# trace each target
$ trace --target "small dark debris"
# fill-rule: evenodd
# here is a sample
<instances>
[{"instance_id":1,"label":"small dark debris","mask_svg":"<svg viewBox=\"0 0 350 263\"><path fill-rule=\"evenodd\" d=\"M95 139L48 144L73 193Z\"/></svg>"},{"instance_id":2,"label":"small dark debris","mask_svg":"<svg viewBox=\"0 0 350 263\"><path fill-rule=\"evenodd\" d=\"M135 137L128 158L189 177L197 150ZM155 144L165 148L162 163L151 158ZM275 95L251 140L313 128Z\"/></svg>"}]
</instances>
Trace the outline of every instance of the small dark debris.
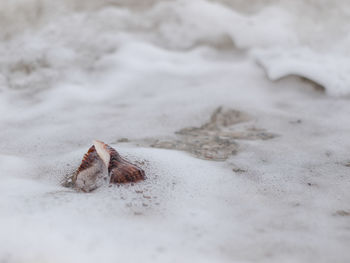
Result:
<instances>
[{"instance_id":1,"label":"small dark debris","mask_svg":"<svg viewBox=\"0 0 350 263\"><path fill-rule=\"evenodd\" d=\"M339 216L350 216L350 210L345 211L347 210L338 210L332 215Z\"/></svg>"},{"instance_id":2,"label":"small dark debris","mask_svg":"<svg viewBox=\"0 0 350 263\"><path fill-rule=\"evenodd\" d=\"M129 139L127 138L121 138L117 140L117 142L122 143L129 142Z\"/></svg>"},{"instance_id":3,"label":"small dark debris","mask_svg":"<svg viewBox=\"0 0 350 263\"><path fill-rule=\"evenodd\" d=\"M308 182L307 185L310 186L317 186L317 184L316 183L312 183Z\"/></svg>"},{"instance_id":4,"label":"small dark debris","mask_svg":"<svg viewBox=\"0 0 350 263\"><path fill-rule=\"evenodd\" d=\"M290 124L301 124L302 122L302 120L300 119L296 119L298 120L289 121Z\"/></svg>"},{"instance_id":5,"label":"small dark debris","mask_svg":"<svg viewBox=\"0 0 350 263\"><path fill-rule=\"evenodd\" d=\"M247 171L238 167L234 167L233 169L232 167L232 171L236 173L243 173L247 172Z\"/></svg>"},{"instance_id":6,"label":"small dark debris","mask_svg":"<svg viewBox=\"0 0 350 263\"><path fill-rule=\"evenodd\" d=\"M134 212L134 215L139 216L144 214L141 212Z\"/></svg>"}]
</instances>

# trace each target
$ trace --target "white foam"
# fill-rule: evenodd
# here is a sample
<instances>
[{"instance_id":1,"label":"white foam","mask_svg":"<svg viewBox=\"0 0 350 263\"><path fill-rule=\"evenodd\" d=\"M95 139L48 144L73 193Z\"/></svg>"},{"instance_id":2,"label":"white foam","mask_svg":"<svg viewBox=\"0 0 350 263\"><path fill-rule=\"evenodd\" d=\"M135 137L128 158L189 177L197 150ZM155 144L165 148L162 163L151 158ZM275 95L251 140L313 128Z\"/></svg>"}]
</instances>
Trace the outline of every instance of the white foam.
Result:
<instances>
[{"instance_id":1,"label":"white foam","mask_svg":"<svg viewBox=\"0 0 350 263\"><path fill-rule=\"evenodd\" d=\"M16 0L0 2L0 139L0 262L136 262L329 262L349 262L349 231L346 213L349 209L349 155L350 143L349 104L344 95L349 94L348 63L348 1L261 1L253 3L245 1L85 1ZM183 152L135 147L138 141L147 138L175 137L174 132L182 128L202 125L219 105L247 112L253 120L243 124L248 128L263 128L279 136L270 141L239 141L239 154L222 163L199 160ZM61 180L76 169L94 138L103 138L131 161L144 162L147 180L134 186L102 187L93 193L83 194L60 186ZM293 74L305 76L325 86L327 95L313 89L311 85L293 77L271 82L256 61L257 59L272 80ZM125 137L130 140L129 147L114 143ZM237 167L246 172L234 173L231 167Z\"/></svg>"}]
</instances>

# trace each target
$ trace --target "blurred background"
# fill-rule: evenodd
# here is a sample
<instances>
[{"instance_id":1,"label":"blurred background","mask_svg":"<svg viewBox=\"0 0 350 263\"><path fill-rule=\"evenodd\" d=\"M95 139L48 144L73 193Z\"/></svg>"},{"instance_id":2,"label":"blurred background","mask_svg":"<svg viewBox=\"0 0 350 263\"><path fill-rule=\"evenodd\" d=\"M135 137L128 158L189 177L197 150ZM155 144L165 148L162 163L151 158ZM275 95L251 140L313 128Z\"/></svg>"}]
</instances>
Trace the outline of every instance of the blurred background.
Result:
<instances>
[{"instance_id":1,"label":"blurred background","mask_svg":"<svg viewBox=\"0 0 350 263\"><path fill-rule=\"evenodd\" d=\"M133 262L137 261L156 262L349 262L350 228L349 123L350 65L349 61L350 31L350 3L346 0L143 0L4 0L0 5L0 262ZM105 141L146 170L148 180L134 186L106 187L85 195L61 185L76 168L94 139Z\"/></svg>"}]
</instances>

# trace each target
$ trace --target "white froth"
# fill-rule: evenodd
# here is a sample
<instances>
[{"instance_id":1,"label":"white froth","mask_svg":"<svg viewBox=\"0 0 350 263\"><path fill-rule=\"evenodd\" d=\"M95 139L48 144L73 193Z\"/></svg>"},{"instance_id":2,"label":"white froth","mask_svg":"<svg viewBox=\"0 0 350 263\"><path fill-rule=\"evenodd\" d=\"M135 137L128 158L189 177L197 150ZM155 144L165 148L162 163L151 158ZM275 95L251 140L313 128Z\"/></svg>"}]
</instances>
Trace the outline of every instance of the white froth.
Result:
<instances>
[{"instance_id":1,"label":"white froth","mask_svg":"<svg viewBox=\"0 0 350 263\"><path fill-rule=\"evenodd\" d=\"M98 0L14 0L0 2L0 262L222 262L349 262L350 164L350 107L346 95L350 94L349 63L349 4L347 0L277 1L176 0L172 1ZM241 124L251 129L262 128L279 136L271 140L239 141L239 153L224 162L212 162L197 159L184 152L137 147L138 142L145 139L174 138L175 132L185 127L199 127L206 122L214 110L221 105L245 112L251 116L251 121ZM64 177L75 171L94 138L102 138L130 161L140 163L148 179L134 185L102 187L91 193L80 193L60 185ZM327 93L314 90L311 84L289 75L304 76L324 86ZM96 148L106 163L108 157L97 142ZM129 138L129 144L116 143L121 138ZM233 172L232 167L238 167L242 172Z\"/></svg>"}]
</instances>

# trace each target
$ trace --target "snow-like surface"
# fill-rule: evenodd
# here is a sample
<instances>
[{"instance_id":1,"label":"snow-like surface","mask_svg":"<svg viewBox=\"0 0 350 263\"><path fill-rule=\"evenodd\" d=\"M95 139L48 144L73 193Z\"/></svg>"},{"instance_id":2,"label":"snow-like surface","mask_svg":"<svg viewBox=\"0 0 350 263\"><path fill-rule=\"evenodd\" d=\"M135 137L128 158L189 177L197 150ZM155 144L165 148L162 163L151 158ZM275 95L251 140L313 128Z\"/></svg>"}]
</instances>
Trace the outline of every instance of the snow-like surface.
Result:
<instances>
[{"instance_id":1,"label":"snow-like surface","mask_svg":"<svg viewBox=\"0 0 350 263\"><path fill-rule=\"evenodd\" d=\"M254 5L249 1L157 1L55 1L18 0L0 2L0 139L0 262L301 262L349 262L350 228L350 169L349 102L346 97L350 92L348 52L350 4L346 1L256 1ZM184 127L199 126L207 121L214 109L221 105L248 113L254 118L248 125L265 129L280 136L270 140L240 141L240 152L225 162L213 162L197 159L184 152L138 147L133 142L144 139L174 136L174 132ZM104 187L86 195L61 186L60 182L66 174L75 169L94 138L109 143L132 161L143 161L148 180L134 186ZM261 66L265 68L269 78L276 79L290 75L299 75L312 79L325 87L326 93L314 90L309 83L290 77L272 83L267 77ZM131 142L127 144L116 144L116 140L127 137ZM234 173L232 167L238 167L246 172Z\"/></svg>"}]
</instances>

